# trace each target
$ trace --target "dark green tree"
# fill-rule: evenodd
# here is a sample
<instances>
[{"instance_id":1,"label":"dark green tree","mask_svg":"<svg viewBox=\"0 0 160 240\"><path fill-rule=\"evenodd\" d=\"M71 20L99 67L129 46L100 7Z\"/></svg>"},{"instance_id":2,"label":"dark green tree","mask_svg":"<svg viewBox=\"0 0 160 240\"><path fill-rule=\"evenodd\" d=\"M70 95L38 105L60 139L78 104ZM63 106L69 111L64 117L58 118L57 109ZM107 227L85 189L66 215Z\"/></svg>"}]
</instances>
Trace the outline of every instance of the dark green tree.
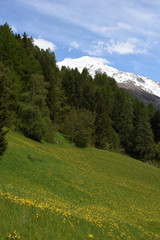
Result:
<instances>
[{"instance_id":1,"label":"dark green tree","mask_svg":"<svg viewBox=\"0 0 160 240\"><path fill-rule=\"evenodd\" d=\"M94 115L90 112L88 110L82 109L77 110L73 109L72 109L67 116L64 122L64 130L63 132L68 135L72 142L73 142L79 147L84 147L91 143L92 141L92 137L94 125Z\"/></svg>"},{"instance_id":2,"label":"dark green tree","mask_svg":"<svg viewBox=\"0 0 160 240\"><path fill-rule=\"evenodd\" d=\"M108 105L106 104L105 97L105 92L101 89L99 87L95 93L96 110L95 127L94 137L95 141L95 145L97 148L108 149L115 149L119 147L119 138L117 134L111 125L111 120L108 114L108 109L107 111Z\"/></svg>"},{"instance_id":3,"label":"dark green tree","mask_svg":"<svg viewBox=\"0 0 160 240\"><path fill-rule=\"evenodd\" d=\"M160 109L156 110L152 118L151 122L154 135L155 142L158 143L160 140L160 110L158 110Z\"/></svg>"},{"instance_id":4,"label":"dark green tree","mask_svg":"<svg viewBox=\"0 0 160 240\"><path fill-rule=\"evenodd\" d=\"M46 81L46 88L48 92L47 97L47 105L49 109L50 113L50 117L52 121L56 124L59 123L60 118L61 118L59 113L61 110L61 113L63 112L61 108L66 105L65 103L65 99L64 90L61 89L61 79L58 67L56 65L56 61L54 53L49 50L49 49L45 51L44 50L38 51L37 46L35 49L35 55L36 57L39 61L41 65L45 83ZM61 114L62 117L63 119L63 117Z\"/></svg>"},{"instance_id":5,"label":"dark green tree","mask_svg":"<svg viewBox=\"0 0 160 240\"><path fill-rule=\"evenodd\" d=\"M153 133L151 127L150 121L147 110L144 108L142 108L140 112L136 117L134 125L133 138L131 151L131 155L139 159L145 160L150 159L153 157L154 151L154 138Z\"/></svg>"},{"instance_id":6,"label":"dark green tree","mask_svg":"<svg viewBox=\"0 0 160 240\"><path fill-rule=\"evenodd\" d=\"M46 91L44 79L42 75L34 74L31 78L26 88L26 91L22 93L21 101L19 104L18 114L19 118L19 128L23 131L26 136L36 140L39 141L41 140L47 130L47 129L49 122L49 111L47 106L46 103L47 89Z\"/></svg>"},{"instance_id":7,"label":"dark green tree","mask_svg":"<svg viewBox=\"0 0 160 240\"><path fill-rule=\"evenodd\" d=\"M120 99L121 98L117 98L117 105L115 105L115 109L117 109L117 113L115 110L114 115L115 116L116 116L114 124L116 130L118 134L120 139L120 143L123 148L128 152L131 146L133 130L133 119L134 115L133 110L133 104L132 97L127 93L123 93L125 92L121 91L122 96L124 96ZM118 93L117 97L119 95Z\"/></svg>"},{"instance_id":8,"label":"dark green tree","mask_svg":"<svg viewBox=\"0 0 160 240\"><path fill-rule=\"evenodd\" d=\"M7 71L4 65L0 62L0 155L1 157L7 148L7 142L5 138L7 131L4 130L4 128L6 125L8 115L7 114L7 108L6 103L8 98L8 94L6 85L8 81L8 74L6 74L6 70Z\"/></svg>"},{"instance_id":9,"label":"dark green tree","mask_svg":"<svg viewBox=\"0 0 160 240\"><path fill-rule=\"evenodd\" d=\"M86 109L92 112L94 112L95 108L94 94L95 88L95 82L91 76L89 74L88 70L85 68L84 68L81 74L81 107Z\"/></svg>"},{"instance_id":10,"label":"dark green tree","mask_svg":"<svg viewBox=\"0 0 160 240\"><path fill-rule=\"evenodd\" d=\"M96 117L95 124L95 134L94 132L95 145L97 148L106 149L117 149L119 146L119 139L118 135L112 127L111 124L111 120L107 115L106 113L102 112L103 113L98 113Z\"/></svg>"}]
</instances>

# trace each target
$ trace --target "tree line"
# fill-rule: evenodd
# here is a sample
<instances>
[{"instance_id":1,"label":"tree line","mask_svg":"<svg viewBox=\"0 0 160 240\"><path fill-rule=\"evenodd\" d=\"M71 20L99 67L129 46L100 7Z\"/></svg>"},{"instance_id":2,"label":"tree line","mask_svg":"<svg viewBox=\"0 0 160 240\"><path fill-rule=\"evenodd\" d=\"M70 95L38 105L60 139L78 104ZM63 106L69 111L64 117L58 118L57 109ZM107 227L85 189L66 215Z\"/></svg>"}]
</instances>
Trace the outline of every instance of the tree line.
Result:
<instances>
[{"instance_id":1,"label":"tree line","mask_svg":"<svg viewBox=\"0 0 160 240\"><path fill-rule=\"evenodd\" d=\"M90 76L87 69L84 69L81 74L77 69L71 69L64 67L60 70L56 64L55 54L49 50L40 50L39 47L34 45L32 37L28 37L26 33L22 35L13 33L8 24L0 25L0 155L3 154L7 146L5 138L6 131L4 127L13 128L24 133L24 135L37 141L46 140L52 142L55 129L64 134L78 147L93 146L97 148L112 150L117 150L122 149L131 156L142 160L155 159L160 161L160 110L154 108L152 104L146 106L137 99L133 99L131 95L118 87L115 80L105 74L97 72L94 78Z\"/></svg>"}]
</instances>

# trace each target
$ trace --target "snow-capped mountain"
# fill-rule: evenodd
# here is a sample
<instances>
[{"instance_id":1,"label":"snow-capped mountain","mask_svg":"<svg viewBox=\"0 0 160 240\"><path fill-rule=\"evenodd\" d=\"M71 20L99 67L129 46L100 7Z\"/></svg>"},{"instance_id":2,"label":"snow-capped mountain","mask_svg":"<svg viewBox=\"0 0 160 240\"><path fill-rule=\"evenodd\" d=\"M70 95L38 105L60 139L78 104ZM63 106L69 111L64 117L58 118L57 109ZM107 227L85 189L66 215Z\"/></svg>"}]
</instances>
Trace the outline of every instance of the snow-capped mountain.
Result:
<instances>
[{"instance_id":1,"label":"snow-capped mountain","mask_svg":"<svg viewBox=\"0 0 160 240\"><path fill-rule=\"evenodd\" d=\"M84 68L87 68L90 74L94 77L96 71L98 71L102 73L106 73L109 76L114 78L117 82L119 86L124 88L126 89L128 88L133 90L133 88L134 88L143 92L145 91L151 95L156 95L154 96L160 97L160 83L154 81L148 78L137 75L132 73L124 72L118 70L114 68L107 65L107 61L105 59L86 56L76 59L67 58L62 61L57 63L60 69L63 65L64 66L71 68L71 69L78 68L79 71L82 72ZM160 100L159 98L156 99Z\"/></svg>"}]
</instances>

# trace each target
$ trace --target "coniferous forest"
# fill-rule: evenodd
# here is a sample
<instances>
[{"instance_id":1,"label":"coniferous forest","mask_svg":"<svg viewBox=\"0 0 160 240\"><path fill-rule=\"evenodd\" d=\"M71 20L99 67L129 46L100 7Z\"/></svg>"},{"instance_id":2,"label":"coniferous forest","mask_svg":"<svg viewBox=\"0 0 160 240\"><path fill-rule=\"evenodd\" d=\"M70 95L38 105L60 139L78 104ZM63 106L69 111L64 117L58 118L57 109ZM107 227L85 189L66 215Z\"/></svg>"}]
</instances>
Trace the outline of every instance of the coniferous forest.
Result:
<instances>
[{"instance_id":1,"label":"coniferous forest","mask_svg":"<svg viewBox=\"0 0 160 240\"><path fill-rule=\"evenodd\" d=\"M13 33L8 24L0 25L0 155L2 155L7 147L7 143L5 139L6 129L12 128L16 131L21 131L24 135L37 141L46 140L44 141L53 142L54 131L58 131L65 135L78 147L93 146L97 148L118 151L123 151L133 157L144 161L149 160L155 160L160 161L160 110L154 108L152 104L146 106L137 99L133 99L131 95L118 87L114 79L109 77L105 74L97 72L93 80L85 68L81 74L77 69L70 69L63 66L61 70L57 68L55 55L49 49L45 51L34 45L32 37L28 37L26 33L22 35Z\"/></svg>"}]
</instances>

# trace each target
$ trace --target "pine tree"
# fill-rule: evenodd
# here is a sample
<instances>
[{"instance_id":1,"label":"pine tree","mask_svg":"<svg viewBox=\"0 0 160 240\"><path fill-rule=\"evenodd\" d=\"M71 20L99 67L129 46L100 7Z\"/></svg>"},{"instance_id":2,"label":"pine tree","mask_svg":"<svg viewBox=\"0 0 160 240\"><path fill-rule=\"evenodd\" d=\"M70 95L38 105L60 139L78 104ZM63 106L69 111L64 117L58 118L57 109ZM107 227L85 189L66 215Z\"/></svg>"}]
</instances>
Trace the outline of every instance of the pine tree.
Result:
<instances>
[{"instance_id":1,"label":"pine tree","mask_svg":"<svg viewBox=\"0 0 160 240\"><path fill-rule=\"evenodd\" d=\"M50 117L53 122L56 123L59 121L59 113L61 109L61 103L63 100L63 94L61 91L61 81L59 71L56 65L56 61L54 53L49 50L43 51L45 50L42 50L38 53L36 53L36 57L39 61L41 65L45 83L46 81L46 88L48 92L47 95L47 100L46 98L48 108L49 108L50 113Z\"/></svg>"},{"instance_id":2,"label":"pine tree","mask_svg":"<svg viewBox=\"0 0 160 240\"><path fill-rule=\"evenodd\" d=\"M152 118L152 122L151 120L154 136L155 141L157 144L160 140L160 110L159 109L157 110L156 111Z\"/></svg>"},{"instance_id":3,"label":"pine tree","mask_svg":"<svg viewBox=\"0 0 160 240\"><path fill-rule=\"evenodd\" d=\"M5 125L5 121L7 117L6 111L4 107L1 104L3 104L2 102L4 101L0 98L0 156L4 154L4 153L7 148L7 142L5 138L5 136L7 132L8 131L4 131L3 128ZM1 83L0 86L1 88Z\"/></svg>"},{"instance_id":4,"label":"pine tree","mask_svg":"<svg viewBox=\"0 0 160 240\"><path fill-rule=\"evenodd\" d=\"M154 138L153 133L151 127L150 120L148 116L147 110L144 108L142 108L135 120L134 130L133 135L132 148L131 155L139 159L146 160L151 158L154 153Z\"/></svg>"},{"instance_id":5,"label":"pine tree","mask_svg":"<svg viewBox=\"0 0 160 240\"><path fill-rule=\"evenodd\" d=\"M7 131L4 131L4 126L6 125L7 115L7 110L6 106L7 94L6 85L7 81L7 77L5 73L6 70L3 64L1 62L0 64L0 156L4 154L4 153L7 148L7 142L5 138L5 133L6 135Z\"/></svg>"},{"instance_id":6,"label":"pine tree","mask_svg":"<svg viewBox=\"0 0 160 240\"><path fill-rule=\"evenodd\" d=\"M81 77L83 80L82 97L82 107L88 110L93 112L94 110L94 82L93 78L89 75L88 71L85 67L82 72Z\"/></svg>"},{"instance_id":7,"label":"pine tree","mask_svg":"<svg viewBox=\"0 0 160 240\"><path fill-rule=\"evenodd\" d=\"M109 116L107 111L108 105L106 105L104 91L103 93L102 89L98 88L95 94L96 109L95 128L94 139L95 137L95 145L97 148L108 149L115 149L119 147L119 138L117 134L111 125L111 120Z\"/></svg>"},{"instance_id":8,"label":"pine tree","mask_svg":"<svg viewBox=\"0 0 160 240\"><path fill-rule=\"evenodd\" d=\"M132 100L130 95L126 93L125 95L125 99L121 107L117 124L118 134L120 138L120 142L121 144L127 152L130 150L132 138L133 130L133 105Z\"/></svg>"},{"instance_id":9,"label":"pine tree","mask_svg":"<svg viewBox=\"0 0 160 240\"><path fill-rule=\"evenodd\" d=\"M47 127L49 123L49 111L46 102L47 91L45 87L45 84L43 76L38 74L34 74L31 78L26 87L26 91L22 94L21 100L19 103L18 115L19 117L19 128L23 131L26 136L36 140L39 141L41 140L47 130Z\"/></svg>"}]
</instances>

